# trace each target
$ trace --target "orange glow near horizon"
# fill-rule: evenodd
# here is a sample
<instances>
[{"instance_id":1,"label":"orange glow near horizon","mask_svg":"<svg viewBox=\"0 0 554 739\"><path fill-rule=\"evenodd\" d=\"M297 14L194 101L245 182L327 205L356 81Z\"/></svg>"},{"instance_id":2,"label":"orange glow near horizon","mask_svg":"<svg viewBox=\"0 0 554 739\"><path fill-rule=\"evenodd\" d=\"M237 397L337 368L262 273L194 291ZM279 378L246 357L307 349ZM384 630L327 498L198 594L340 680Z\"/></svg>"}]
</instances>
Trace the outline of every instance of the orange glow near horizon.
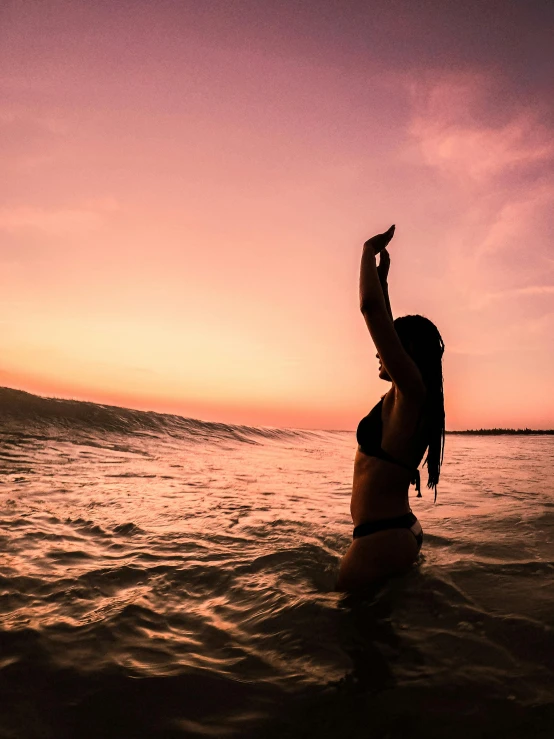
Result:
<instances>
[{"instance_id":1,"label":"orange glow near horizon","mask_svg":"<svg viewBox=\"0 0 554 739\"><path fill-rule=\"evenodd\" d=\"M362 6L349 18L331 1L328 16L285 2L278 12L260 5L231 13L224 2L209 10L190 3L156 5L137 1L132 18L122 5L74 3L16 4L2 11L0 132L3 175L0 179L0 384L48 396L68 397L231 423L352 430L388 386L378 379L375 351L358 307L358 272L363 240L395 223L389 282L394 314L423 313L437 324L446 344L444 371L448 430L491 426L554 428L554 396L551 391L554 357L554 252L551 244L554 146L552 98L542 66L543 22L537 9L517 17L492 16L475 5L465 20L454 7L437 6L434 13L407 3L403 14L378 1L370 12Z\"/></svg>"}]
</instances>

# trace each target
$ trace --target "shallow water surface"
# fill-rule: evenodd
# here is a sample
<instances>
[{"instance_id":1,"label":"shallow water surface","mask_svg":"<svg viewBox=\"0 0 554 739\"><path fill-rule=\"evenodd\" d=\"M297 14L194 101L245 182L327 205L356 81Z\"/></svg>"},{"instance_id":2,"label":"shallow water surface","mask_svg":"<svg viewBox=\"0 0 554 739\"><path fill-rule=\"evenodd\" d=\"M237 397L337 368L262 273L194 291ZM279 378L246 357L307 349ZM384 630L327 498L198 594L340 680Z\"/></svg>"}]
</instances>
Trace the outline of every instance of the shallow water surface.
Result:
<instances>
[{"instance_id":1,"label":"shallow water surface","mask_svg":"<svg viewBox=\"0 0 554 739\"><path fill-rule=\"evenodd\" d=\"M215 424L80 403L41 400L11 391L0 425L0 737L308 737L550 737L554 736L554 603L554 497L550 475L554 460L554 437L447 437L445 460L436 506L430 490L411 501L426 536L419 563L406 575L356 597L333 592L339 561L352 539L349 505L355 447L355 433L261 429Z\"/></svg>"}]
</instances>

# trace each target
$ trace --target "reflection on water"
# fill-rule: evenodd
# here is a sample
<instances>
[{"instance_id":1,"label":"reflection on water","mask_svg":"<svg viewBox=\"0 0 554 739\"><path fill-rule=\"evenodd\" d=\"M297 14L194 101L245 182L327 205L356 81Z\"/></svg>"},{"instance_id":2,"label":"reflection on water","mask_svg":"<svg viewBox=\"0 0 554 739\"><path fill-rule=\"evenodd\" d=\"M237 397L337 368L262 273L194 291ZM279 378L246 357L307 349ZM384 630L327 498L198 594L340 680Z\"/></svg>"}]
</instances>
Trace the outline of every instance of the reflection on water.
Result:
<instances>
[{"instance_id":1,"label":"reflection on water","mask_svg":"<svg viewBox=\"0 0 554 739\"><path fill-rule=\"evenodd\" d=\"M0 736L26 737L312 736L468 736L547 736L553 720L553 646L554 504L550 474L554 460L554 437L449 437L436 506L431 493L411 502L426 531L421 560L408 575L380 584L357 596L333 592L339 560L351 541L349 500L355 444L354 433L251 429L69 402L40 401L11 395L0 431L0 656Z\"/></svg>"}]
</instances>

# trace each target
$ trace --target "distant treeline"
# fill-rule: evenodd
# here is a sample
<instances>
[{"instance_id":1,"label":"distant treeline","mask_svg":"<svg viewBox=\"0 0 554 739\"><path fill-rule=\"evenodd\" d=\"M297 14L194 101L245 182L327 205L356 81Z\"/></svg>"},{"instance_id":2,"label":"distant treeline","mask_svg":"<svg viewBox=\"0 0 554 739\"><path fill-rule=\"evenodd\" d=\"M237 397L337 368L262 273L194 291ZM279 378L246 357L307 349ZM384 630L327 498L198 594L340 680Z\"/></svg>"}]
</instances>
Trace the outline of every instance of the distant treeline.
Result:
<instances>
[{"instance_id":1,"label":"distant treeline","mask_svg":"<svg viewBox=\"0 0 554 739\"><path fill-rule=\"evenodd\" d=\"M547 430L519 429L494 428L492 429L464 430L460 431L446 431L446 433L451 434L482 435L537 435L554 434L554 429Z\"/></svg>"}]
</instances>

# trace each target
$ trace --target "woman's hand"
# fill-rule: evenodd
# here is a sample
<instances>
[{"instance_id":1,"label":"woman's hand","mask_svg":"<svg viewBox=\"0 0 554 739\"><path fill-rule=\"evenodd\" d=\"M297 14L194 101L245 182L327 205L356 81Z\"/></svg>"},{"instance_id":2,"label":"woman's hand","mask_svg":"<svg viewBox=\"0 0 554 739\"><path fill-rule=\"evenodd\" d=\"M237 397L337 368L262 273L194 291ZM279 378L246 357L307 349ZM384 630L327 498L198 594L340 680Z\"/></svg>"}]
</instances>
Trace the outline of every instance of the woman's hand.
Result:
<instances>
[{"instance_id":1,"label":"woman's hand","mask_svg":"<svg viewBox=\"0 0 554 739\"><path fill-rule=\"evenodd\" d=\"M387 231L381 234L376 235L369 239L364 243L364 247L372 248L375 255L382 251L390 242L394 235L395 229L395 225L392 225Z\"/></svg>"},{"instance_id":2,"label":"woman's hand","mask_svg":"<svg viewBox=\"0 0 554 739\"><path fill-rule=\"evenodd\" d=\"M380 252L380 256L379 265L377 266L377 270L379 277L381 283L383 284L387 282L388 275L390 267L390 256L386 248L383 248Z\"/></svg>"}]
</instances>

